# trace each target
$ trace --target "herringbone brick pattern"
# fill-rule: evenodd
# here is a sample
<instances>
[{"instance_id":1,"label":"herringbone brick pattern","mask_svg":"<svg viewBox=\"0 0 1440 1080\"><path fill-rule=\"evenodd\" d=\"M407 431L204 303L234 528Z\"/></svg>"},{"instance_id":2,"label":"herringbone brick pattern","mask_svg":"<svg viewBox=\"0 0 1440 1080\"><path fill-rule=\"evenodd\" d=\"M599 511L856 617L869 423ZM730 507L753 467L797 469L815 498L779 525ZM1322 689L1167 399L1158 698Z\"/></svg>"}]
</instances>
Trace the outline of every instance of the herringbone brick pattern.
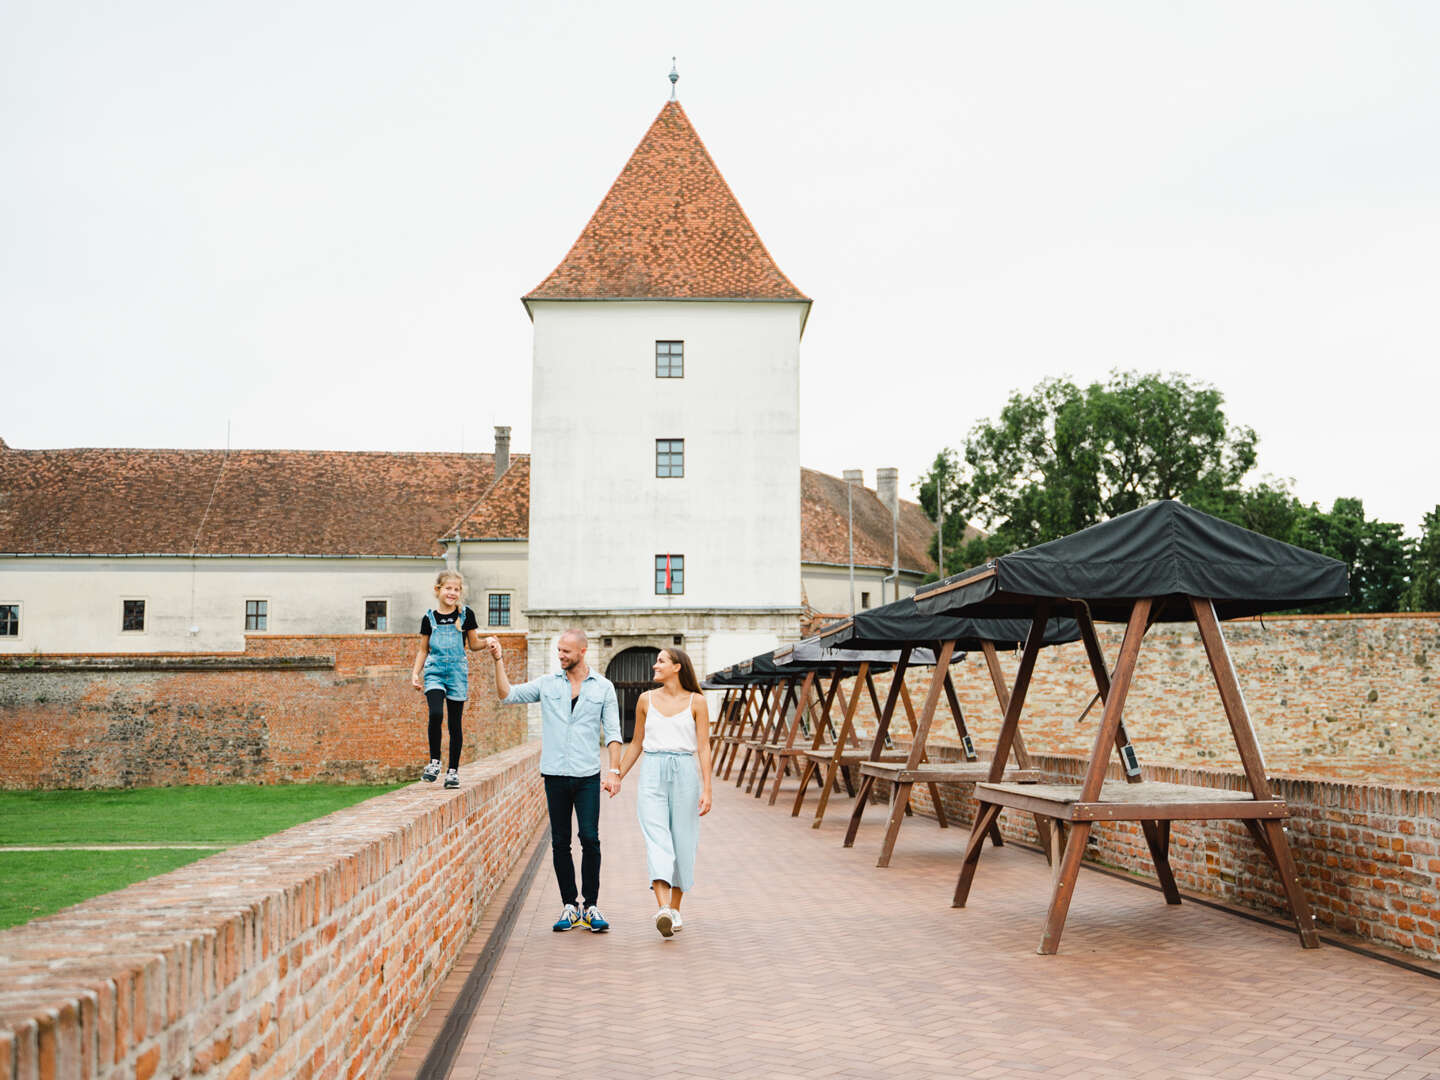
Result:
<instances>
[{"instance_id":1,"label":"herringbone brick pattern","mask_svg":"<svg viewBox=\"0 0 1440 1080\"><path fill-rule=\"evenodd\" d=\"M548 865L542 868L454 1065L453 1077L610 1076L829 1078L1063 1076L1069 1078L1440 1078L1440 981L1332 947L1302 951L1294 935L1194 904L1169 909L1155 891L1088 871L1082 874L1059 956L1035 954L1048 895L1048 869L1039 855L1013 847L985 850L968 909L949 907L964 832L917 817L907 824L888 870L874 867L885 814L872 811L852 851L840 847L850 802L841 796L818 831L787 813L717 782L715 811L704 820L696 890L685 905L686 928L668 942L654 931L631 785L603 808L604 910L615 928L607 935L549 930L559 905Z\"/></svg>"}]
</instances>

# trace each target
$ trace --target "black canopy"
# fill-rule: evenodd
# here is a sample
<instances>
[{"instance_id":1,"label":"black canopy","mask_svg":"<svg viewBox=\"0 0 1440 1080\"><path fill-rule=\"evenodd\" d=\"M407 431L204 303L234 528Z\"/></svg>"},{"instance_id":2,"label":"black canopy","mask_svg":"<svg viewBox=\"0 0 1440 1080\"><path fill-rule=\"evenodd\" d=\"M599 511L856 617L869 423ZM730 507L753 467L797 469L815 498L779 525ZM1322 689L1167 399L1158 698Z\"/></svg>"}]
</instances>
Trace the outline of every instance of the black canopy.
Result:
<instances>
[{"instance_id":1,"label":"black canopy","mask_svg":"<svg viewBox=\"0 0 1440 1080\"><path fill-rule=\"evenodd\" d=\"M909 645L935 646L946 641L956 640L955 655L980 649L983 641L990 641L1003 650L1023 644L1029 632L1029 617L998 619L923 613L912 598L905 598L876 608L862 611L844 622L821 628L818 635L823 645L848 649L897 649ZM1074 641L1080 638L1078 625L1073 618L1053 618L1048 622L1043 644L1054 645Z\"/></svg>"},{"instance_id":2,"label":"black canopy","mask_svg":"<svg viewBox=\"0 0 1440 1080\"><path fill-rule=\"evenodd\" d=\"M1096 620L1126 621L1135 598L1193 597L1210 598L1222 620L1300 606L1348 596L1348 571L1342 562L1261 535L1166 499L1045 544L1002 556L983 566L919 589L914 600L921 613L1016 618L1029 617L1036 598L1053 598L1062 614L1083 600ZM1158 621L1179 621L1193 618L1187 603L1159 604Z\"/></svg>"},{"instance_id":3,"label":"black canopy","mask_svg":"<svg viewBox=\"0 0 1440 1080\"><path fill-rule=\"evenodd\" d=\"M706 676L706 681L721 686L741 686L753 684L774 682L782 679L792 679L812 671L828 674L838 670L846 674L856 674L860 665L860 661L803 660L780 664L775 663L773 652L766 652ZM871 662L869 671L876 673L890 669L893 664Z\"/></svg>"}]
</instances>

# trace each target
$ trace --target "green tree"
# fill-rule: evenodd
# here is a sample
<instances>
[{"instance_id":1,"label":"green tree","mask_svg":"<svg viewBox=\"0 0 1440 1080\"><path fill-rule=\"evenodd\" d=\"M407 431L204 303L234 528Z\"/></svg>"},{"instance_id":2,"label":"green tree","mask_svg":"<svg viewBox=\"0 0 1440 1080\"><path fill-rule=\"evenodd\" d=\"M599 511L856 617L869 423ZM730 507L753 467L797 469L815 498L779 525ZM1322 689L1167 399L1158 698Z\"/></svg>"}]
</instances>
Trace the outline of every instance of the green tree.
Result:
<instances>
[{"instance_id":1,"label":"green tree","mask_svg":"<svg viewBox=\"0 0 1440 1080\"><path fill-rule=\"evenodd\" d=\"M1414 549L1411 565L1411 577L1406 606L1411 611L1440 611L1440 503L1434 509L1425 515L1422 534Z\"/></svg>"},{"instance_id":2,"label":"green tree","mask_svg":"<svg viewBox=\"0 0 1440 1080\"><path fill-rule=\"evenodd\" d=\"M1084 389L1065 379L1046 379L1028 394L1014 393L995 419L974 426L961 452L943 450L919 485L922 505L933 517L942 498L946 509L946 551L957 551L959 559L946 558L949 570L976 564L994 555L1054 539L1161 498L1178 498L1198 505L1221 503L1255 464L1255 431L1228 423L1223 410L1223 397L1217 389L1184 376L1114 372L1106 383L1094 383ZM989 532L989 536L964 544L961 539L966 520Z\"/></svg>"},{"instance_id":3,"label":"green tree","mask_svg":"<svg viewBox=\"0 0 1440 1080\"><path fill-rule=\"evenodd\" d=\"M1350 598L1314 610L1322 611L1389 612L1403 610L1410 586L1409 575L1412 543L1406 540L1400 525L1367 519L1362 500L1354 498L1337 498L1328 513L1313 506L1307 508L1298 523L1292 543L1348 563L1350 579Z\"/></svg>"}]
</instances>

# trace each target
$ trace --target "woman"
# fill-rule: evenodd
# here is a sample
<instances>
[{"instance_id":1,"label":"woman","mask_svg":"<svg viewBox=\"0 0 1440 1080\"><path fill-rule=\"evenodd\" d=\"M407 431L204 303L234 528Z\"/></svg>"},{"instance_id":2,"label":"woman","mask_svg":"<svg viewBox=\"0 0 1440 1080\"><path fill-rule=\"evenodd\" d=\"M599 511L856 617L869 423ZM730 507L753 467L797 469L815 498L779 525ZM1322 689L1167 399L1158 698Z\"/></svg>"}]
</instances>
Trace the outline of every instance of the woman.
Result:
<instances>
[{"instance_id":1,"label":"woman","mask_svg":"<svg viewBox=\"0 0 1440 1080\"><path fill-rule=\"evenodd\" d=\"M684 894L691 890L700 817L709 812L712 802L708 707L688 655L679 648L662 648L652 669L658 688L642 694L637 705L634 734L623 758L620 775L622 780L643 754L645 762L637 793L637 814L646 845L648 870L658 909L654 921L661 935L668 938L683 927L680 910Z\"/></svg>"}]
</instances>

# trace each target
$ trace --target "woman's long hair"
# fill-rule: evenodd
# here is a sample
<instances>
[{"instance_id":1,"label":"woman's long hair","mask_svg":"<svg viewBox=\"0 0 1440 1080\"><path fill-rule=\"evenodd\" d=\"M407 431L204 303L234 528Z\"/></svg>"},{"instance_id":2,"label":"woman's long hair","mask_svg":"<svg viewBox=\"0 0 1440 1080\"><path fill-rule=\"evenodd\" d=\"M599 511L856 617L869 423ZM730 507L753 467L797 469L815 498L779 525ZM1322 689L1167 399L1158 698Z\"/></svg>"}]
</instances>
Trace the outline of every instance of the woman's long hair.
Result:
<instances>
[{"instance_id":1,"label":"woman's long hair","mask_svg":"<svg viewBox=\"0 0 1440 1080\"><path fill-rule=\"evenodd\" d=\"M691 659L685 651L677 647L665 647L661 651L668 655L671 661L680 667L678 679L682 688L691 693L702 693L701 688L694 669Z\"/></svg>"}]
</instances>

